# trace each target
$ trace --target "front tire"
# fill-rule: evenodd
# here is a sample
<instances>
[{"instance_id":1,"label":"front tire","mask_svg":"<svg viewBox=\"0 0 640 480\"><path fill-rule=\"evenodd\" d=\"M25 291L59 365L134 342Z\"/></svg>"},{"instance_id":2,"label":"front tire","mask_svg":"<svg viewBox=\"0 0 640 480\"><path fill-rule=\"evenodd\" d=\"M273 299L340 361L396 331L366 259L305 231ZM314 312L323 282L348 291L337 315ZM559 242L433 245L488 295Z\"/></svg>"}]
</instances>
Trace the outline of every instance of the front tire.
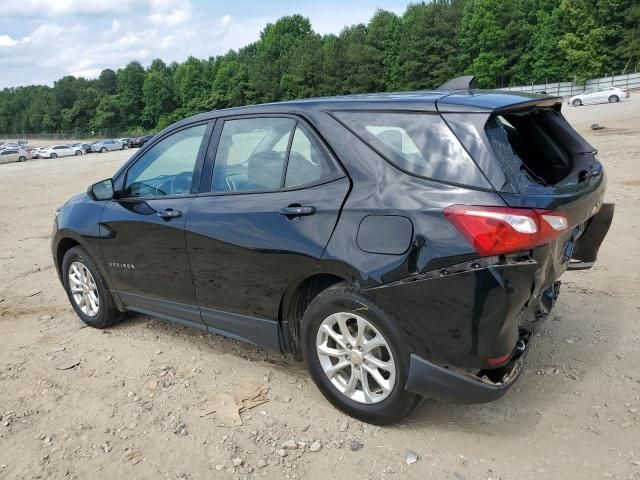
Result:
<instances>
[{"instance_id":1,"label":"front tire","mask_svg":"<svg viewBox=\"0 0 640 480\"><path fill-rule=\"evenodd\" d=\"M582 106L582 101L579 99L575 99L572 103L573 106L576 107Z\"/></svg>"},{"instance_id":2,"label":"front tire","mask_svg":"<svg viewBox=\"0 0 640 480\"><path fill-rule=\"evenodd\" d=\"M76 156L82 155L82 151L80 150L76 150L75 153Z\"/></svg>"},{"instance_id":3,"label":"front tire","mask_svg":"<svg viewBox=\"0 0 640 480\"><path fill-rule=\"evenodd\" d=\"M339 284L320 293L307 308L302 321L301 338L304 360L312 378L325 397L336 407L344 412L365 422L381 425L393 423L408 415L420 402L421 397L405 390L409 369L409 349L393 318L355 288L344 284Z\"/></svg>"},{"instance_id":4,"label":"front tire","mask_svg":"<svg viewBox=\"0 0 640 480\"><path fill-rule=\"evenodd\" d=\"M52 153L50 156L51 159L53 159L57 158L57 154L56 153Z\"/></svg>"},{"instance_id":5,"label":"front tire","mask_svg":"<svg viewBox=\"0 0 640 480\"><path fill-rule=\"evenodd\" d=\"M124 144L123 145L122 150L124 150L128 149L128 145Z\"/></svg>"},{"instance_id":6,"label":"front tire","mask_svg":"<svg viewBox=\"0 0 640 480\"><path fill-rule=\"evenodd\" d=\"M24 162L26 161L26 157L22 156L20 156L18 160L18 162Z\"/></svg>"},{"instance_id":7,"label":"front tire","mask_svg":"<svg viewBox=\"0 0 640 480\"><path fill-rule=\"evenodd\" d=\"M102 147L100 150L100 153L105 153L107 151L106 147Z\"/></svg>"},{"instance_id":8,"label":"front tire","mask_svg":"<svg viewBox=\"0 0 640 480\"><path fill-rule=\"evenodd\" d=\"M619 97L616 95L611 95L608 99L609 103L615 103L619 102Z\"/></svg>"},{"instance_id":9,"label":"front tire","mask_svg":"<svg viewBox=\"0 0 640 480\"><path fill-rule=\"evenodd\" d=\"M68 250L63 258L62 271L64 286L72 306L83 322L92 327L102 329L109 327L118 321L122 315L117 308L105 281L94 262L82 247L77 246Z\"/></svg>"}]
</instances>

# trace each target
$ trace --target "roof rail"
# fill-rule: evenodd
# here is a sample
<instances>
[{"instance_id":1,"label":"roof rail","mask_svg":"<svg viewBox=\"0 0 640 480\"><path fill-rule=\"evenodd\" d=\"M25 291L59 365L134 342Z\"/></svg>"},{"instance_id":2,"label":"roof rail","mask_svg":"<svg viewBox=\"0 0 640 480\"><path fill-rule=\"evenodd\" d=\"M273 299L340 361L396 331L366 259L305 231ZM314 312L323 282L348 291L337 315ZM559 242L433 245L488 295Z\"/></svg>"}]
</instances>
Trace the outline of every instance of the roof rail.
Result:
<instances>
[{"instance_id":1,"label":"roof rail","mask_svg":"<svg viewBox=\"0 0 640 480\"><path fill-rule=\"evenodd\" d=\"M439 87L438 86L438 90L469 90L475 88L475 76L472 75L468 76L463 76L457 77L446 82Z\"/></svg>"}]
</instances>

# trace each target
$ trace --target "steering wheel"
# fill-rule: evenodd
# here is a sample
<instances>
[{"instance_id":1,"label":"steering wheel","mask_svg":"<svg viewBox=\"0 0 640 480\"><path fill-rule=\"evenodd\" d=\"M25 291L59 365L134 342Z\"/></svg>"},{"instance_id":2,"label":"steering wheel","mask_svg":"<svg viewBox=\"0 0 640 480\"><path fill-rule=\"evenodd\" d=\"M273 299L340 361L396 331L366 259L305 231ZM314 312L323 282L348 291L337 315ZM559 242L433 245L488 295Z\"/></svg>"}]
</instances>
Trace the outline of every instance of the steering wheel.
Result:
<instances>
[{"instance_id":1,"label":"steering wheel","mask_svg":"<svg viewBox=\"0 0 640 480\"><path fill-rule=\"evenodd\" d=\"M183 172L174 176L171 181L169 190L170 194L181 194L190 193L192 181L192 172Z\"/></svg>"}]
</instances>

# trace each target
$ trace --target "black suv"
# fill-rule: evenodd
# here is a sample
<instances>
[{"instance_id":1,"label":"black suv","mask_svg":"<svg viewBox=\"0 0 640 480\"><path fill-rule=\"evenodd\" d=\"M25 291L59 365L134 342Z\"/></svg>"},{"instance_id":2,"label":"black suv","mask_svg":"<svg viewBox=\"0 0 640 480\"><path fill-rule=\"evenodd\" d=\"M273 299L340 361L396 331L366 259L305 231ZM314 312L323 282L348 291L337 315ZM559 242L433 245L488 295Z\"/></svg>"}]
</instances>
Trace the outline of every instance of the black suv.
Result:
<instances>
[{"instance_id":1,"label":"black suv","mask_svg":"<svg viewBox=\"0 0 640 480\"><path fill-rule=\"evenodd\" d=\"M337 407L364 421L381 424L396 421L410 412L423 396L464 403L492 401L503 395L517 379L534 332L552 308L565 270L591 268L613 217L613 204L603 203L606 179L594 149L561 116L561 99L529 94L459 89L455 81L434 92L391 93L302 100L222 110L194 116L170 126L147 143L112 178L95 184L57 210L51 249L57 269L75 312L89 325L104 329L130 310L301 356L319 389Z\"/></svg>"}]
</instances>

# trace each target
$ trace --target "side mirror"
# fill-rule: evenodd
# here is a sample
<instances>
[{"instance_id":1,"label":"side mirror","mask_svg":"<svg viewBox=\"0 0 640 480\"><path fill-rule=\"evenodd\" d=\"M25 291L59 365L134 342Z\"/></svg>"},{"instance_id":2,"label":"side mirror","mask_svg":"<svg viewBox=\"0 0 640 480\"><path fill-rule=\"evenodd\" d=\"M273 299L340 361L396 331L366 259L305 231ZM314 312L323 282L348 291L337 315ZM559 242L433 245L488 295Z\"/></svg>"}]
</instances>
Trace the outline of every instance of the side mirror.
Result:
<instances>
[{"instance_id":1,"label":"side mirror","mask_svg":"<svg viewBox=\"0 0 640 480\"><path fill-rule=\"evenodd\" d=\"M115 194L114 189L113 182L111 178L98 182L88 187L87 193L92 200L108 200L113 199Z\"/></svg>"}]
</instances>

